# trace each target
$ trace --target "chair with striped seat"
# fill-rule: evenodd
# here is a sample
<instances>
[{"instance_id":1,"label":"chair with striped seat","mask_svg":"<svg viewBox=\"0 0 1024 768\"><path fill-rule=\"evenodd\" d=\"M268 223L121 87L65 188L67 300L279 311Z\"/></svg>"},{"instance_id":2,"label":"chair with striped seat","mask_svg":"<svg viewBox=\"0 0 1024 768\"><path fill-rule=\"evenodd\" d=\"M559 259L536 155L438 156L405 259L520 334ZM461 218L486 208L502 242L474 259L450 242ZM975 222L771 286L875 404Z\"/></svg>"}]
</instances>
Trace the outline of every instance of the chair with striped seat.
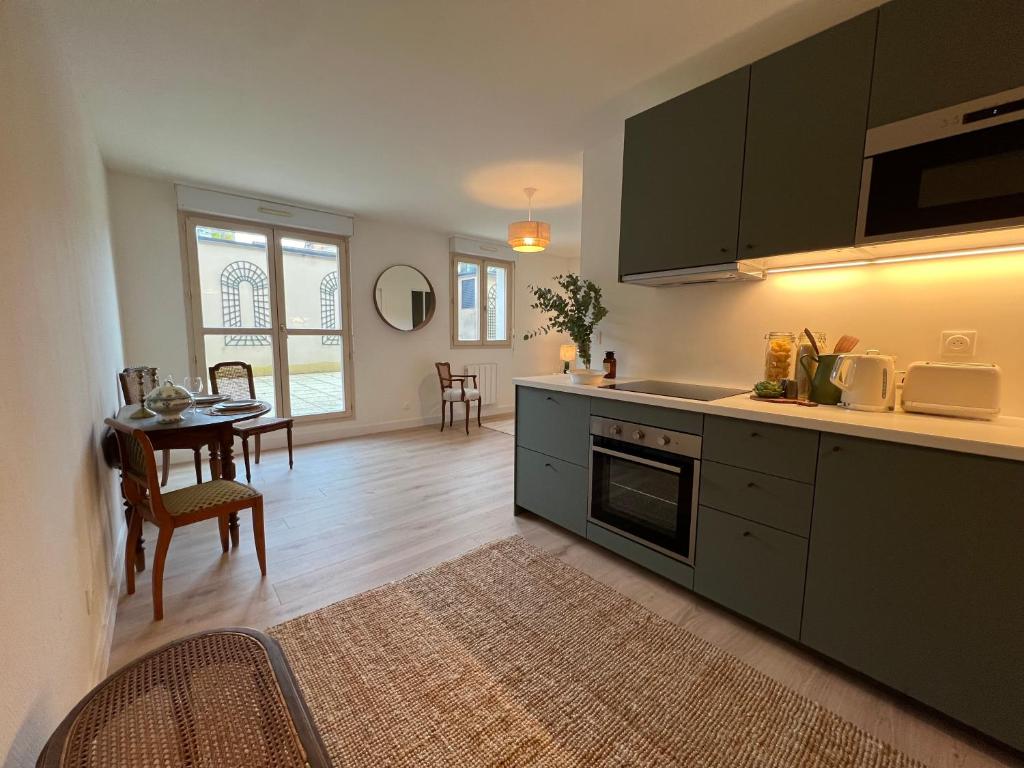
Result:
<instances>
[{"instance_id":1,"label":"chair with striped seat","mask_svg":"<svg viewBox=\"0 0 1024 768\"><path fill-rule=\"evenodd\" d=\"M261 573L266 576L266 561L262 494L251 486L231 480L218 479L164 493L158 480L155 454L151 443L144 431L131 428L111 418L105 423L112 428L117 438L125 496L130 507L128 532L125 554L125 575L128 594L135 594L135 547L141 535L143 518L156 525L159 531L152 572L152 586L154 621L163 619L162 581L165 561L174 529L212 518L218 519L222 552L229 550L229 515L245 509L251 509L256 550Z\"/></svg>"}]
</instances>

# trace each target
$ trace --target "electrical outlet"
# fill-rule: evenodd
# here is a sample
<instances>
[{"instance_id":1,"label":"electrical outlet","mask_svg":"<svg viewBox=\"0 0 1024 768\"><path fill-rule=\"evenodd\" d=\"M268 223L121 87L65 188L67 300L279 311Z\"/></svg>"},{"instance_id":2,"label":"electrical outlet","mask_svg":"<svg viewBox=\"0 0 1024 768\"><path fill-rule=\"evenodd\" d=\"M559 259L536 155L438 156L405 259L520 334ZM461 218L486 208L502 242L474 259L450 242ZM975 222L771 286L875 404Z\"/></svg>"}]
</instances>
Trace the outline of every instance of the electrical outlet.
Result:
<instances>
[{"instance_id":1,"label":"electrical outlet","mask_svg":"<svg viewBox=\"0 0 1024 768\"><path fill-rule=\"evenodd\" d=\"M961 331L943 331L941 335L941 346L940 350L943 357L965 358L974 357L976 353L977 331L969 330Z\"/></svg>"}]
</instances>

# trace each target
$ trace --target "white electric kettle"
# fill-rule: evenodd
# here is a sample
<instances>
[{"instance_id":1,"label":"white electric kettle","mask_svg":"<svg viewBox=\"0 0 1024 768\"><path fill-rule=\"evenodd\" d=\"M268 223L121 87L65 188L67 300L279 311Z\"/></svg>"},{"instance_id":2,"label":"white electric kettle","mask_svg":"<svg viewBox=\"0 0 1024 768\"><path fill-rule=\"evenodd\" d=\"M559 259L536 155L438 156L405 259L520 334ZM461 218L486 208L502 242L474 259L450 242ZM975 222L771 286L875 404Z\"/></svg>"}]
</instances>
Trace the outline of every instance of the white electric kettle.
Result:
<instances>
[{"instance_id":1,"label":"white electric kettle","mask_svg":"<svg viewBox=\"0 0 1024 768\"><path fill-rule=\"evenodd\" d=\"M887 355L881 355L878 350L868 350L866 354L840 354L837 358L829 380L842 391L840 406L856 410L873 411L887 411L895 409L895 358Z\"/></svg>"}]
</instances>

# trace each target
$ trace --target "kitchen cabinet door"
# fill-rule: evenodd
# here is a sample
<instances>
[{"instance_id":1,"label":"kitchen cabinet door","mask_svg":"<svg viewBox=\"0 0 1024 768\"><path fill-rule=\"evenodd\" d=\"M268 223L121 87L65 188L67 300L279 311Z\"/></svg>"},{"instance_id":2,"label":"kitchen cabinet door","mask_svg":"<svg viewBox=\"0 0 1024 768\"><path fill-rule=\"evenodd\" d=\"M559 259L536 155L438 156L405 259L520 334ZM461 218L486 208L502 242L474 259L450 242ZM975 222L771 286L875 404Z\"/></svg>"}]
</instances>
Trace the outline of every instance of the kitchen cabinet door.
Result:
<instances>
[{"instance_id":1,"label":"kitchen cabinet door","mask_svg":"<svg viewBox=\"0 0 1024 768\"><path fill-rule=\"evenodd\" d=\"M854 244L877 16L873 10L752 64L740 224L739 259L850 246Z\"/></svg>"},{"instance_id":2,"label":"kitchen cabinet door","mask_svg":"<svg viewBox=\"0 0 1024 768\"><path fill-rule=\"evenodd\" d=\"M876 55L871 98L869 125L873 127L1024 85L1024 5L1018 0L893 0L880 8Z\"/></svg>"},{"instance_id":3,"label":"kitchen cabinet door","mask_svg":"<svg viewBox=\"0 0 1024 768\"><path fill-rule=\"evenodd\" d=\"M832 435L822 435L809 549L801 642L1013 746L1024 749L1024 491L1024 463Z\"/></svg>"},{"instance_id":4,"label":"kitchen cabinet door","mask_svg":"<svg viewBox=\"0 0 1024 768\"><path fill-rule=\"evenodd\" d=\"M808 542L803 538L706 507L699 510L694 587L696 592L795 640L799 635Z\"/></svg>"},{"instance_id":5,"label":"kitchen cabinet door","mask_svg":"<svg viewBox=\"0 0 1024 768\"><path fill-rule=\"evenodd\" d=\"M735 260L740 199L749 76L748 66L627 119L625 127L619 257L619 274L624 275L730 262Z\"/></svg>"},{"instance_id":6,"label":"kitchen cabinet door","mask_svg":"<svg viewBox=\"0 0 1024 768\"><path fill-rule=\"evenodd\" d=\"M589 466L590 446L590 398L561 392L517 386L516 429L516 444L540 453L567 461L584 467Z\"/></svg>"}]
</instances>

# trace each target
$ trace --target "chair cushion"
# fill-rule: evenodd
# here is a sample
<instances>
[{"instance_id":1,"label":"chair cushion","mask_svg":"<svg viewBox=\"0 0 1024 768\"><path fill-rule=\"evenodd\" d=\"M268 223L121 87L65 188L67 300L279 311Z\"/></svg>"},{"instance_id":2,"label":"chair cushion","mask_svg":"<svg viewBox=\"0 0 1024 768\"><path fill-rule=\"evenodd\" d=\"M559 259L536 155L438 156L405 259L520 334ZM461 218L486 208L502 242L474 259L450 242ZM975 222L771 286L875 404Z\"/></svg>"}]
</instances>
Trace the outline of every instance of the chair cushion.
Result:
<instances>
[{"instance_id":1,"label":"chair cushion","mask_svg":"<svg viewBox=\"0 0 1024 768\"><path fill-rule=\"evenodd\" d=\"M233 425L233 430L235 434L241 435L245 433L251 434L255 433L271 431L284 428L292 424L292 419L288 418L261 416L249 420L238 422Z\"/></svg>"},{"instance_id":2,"label":"chair cushion","mask_svg":"<svg viewBox=\"0 0 1024 768\"><path fill-rule=\"evenodd\" d=\"M460 387L454 387L444 390L443 397L444 401L463 401L462 390ZM479 389L465 388L465 400L473 401L480 398Z\"/></svg>"},{"instance_id":3,"label":"chair cushion","mask_svg":"<svg viewBox=\"0 0 1024 768\"><path fill-rule=\"evenodd\" d=\"M170 515L175 516L188 514L229 502L244 500L260 496L260 492L248 485L230 480L218 479L161 494L163 502Z\"/></svg>"}]
</instances>

